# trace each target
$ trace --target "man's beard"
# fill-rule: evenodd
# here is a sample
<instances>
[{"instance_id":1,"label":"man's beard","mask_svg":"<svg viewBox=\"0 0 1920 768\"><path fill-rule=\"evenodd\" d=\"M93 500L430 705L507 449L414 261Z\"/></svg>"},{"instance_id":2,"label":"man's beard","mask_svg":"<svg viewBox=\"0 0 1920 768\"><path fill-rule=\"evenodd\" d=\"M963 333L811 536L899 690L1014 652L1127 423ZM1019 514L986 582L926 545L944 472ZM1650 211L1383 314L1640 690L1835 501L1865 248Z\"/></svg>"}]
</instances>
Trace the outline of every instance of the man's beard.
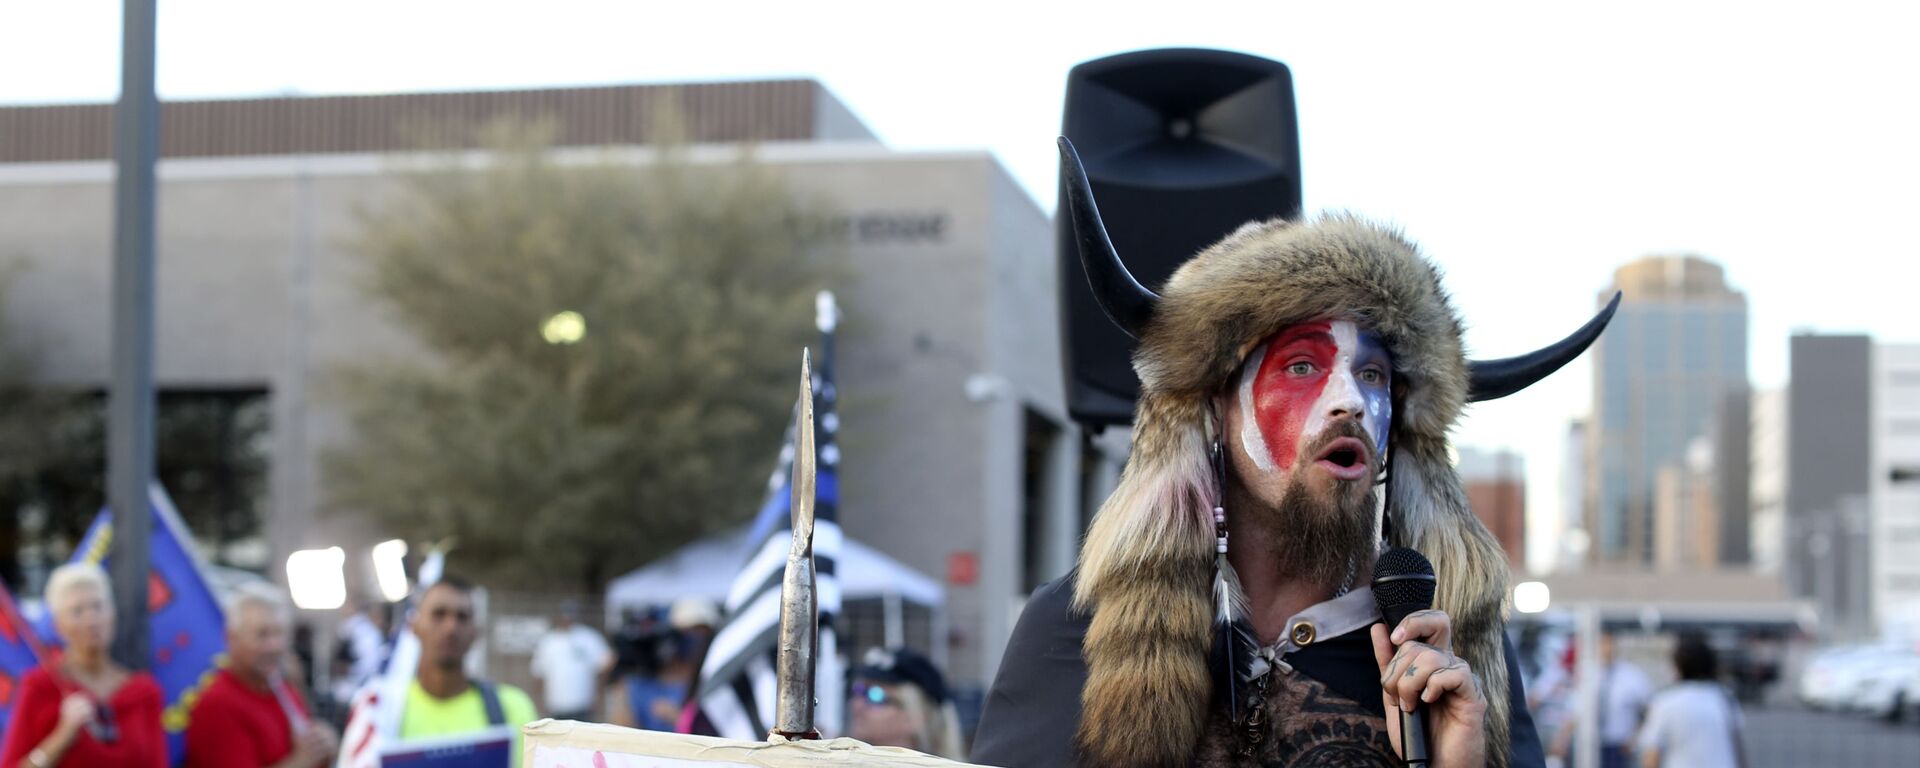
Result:
<instances>
[{"instance_id":1,"label":"man's beard","mask_svg":"<svg viewBox=\"0 0 1920 768\"><path fill-rule=\"evenodd\" d=\"M1318 456L1332 440L1350 436L1372 445L1372 439L1354 422L1344 422L1329 428L1311 448L1300 453L1289 475L1279 508L1270 507L1245 493L1240 505L1269 535L1264 537L1270 544L1267 556L1272 567L1282 576L1333 589L1345 584L1375 546L1375 518L1377 507L1377 491L1372 480L1378 476L1378 456L1372 457L1367 480L1346 481L1325 477L1317 490L1307 483L1311 473L1321 471L1314 466Z\"/></svg>"}]
</instances>

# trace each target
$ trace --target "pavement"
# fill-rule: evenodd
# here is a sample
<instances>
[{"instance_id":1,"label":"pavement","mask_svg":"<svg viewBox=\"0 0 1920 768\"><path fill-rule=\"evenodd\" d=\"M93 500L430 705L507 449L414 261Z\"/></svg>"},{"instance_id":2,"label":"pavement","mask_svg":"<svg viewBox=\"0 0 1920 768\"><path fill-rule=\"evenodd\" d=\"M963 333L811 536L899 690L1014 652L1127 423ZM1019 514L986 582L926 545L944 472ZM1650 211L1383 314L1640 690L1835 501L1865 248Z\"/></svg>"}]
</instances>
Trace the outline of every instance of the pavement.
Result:
<instances>
[{"instance_id":1,"label":"pavement","mask_svg":"<svg viewBox=\"0 0 1920 768\"><path fill-rule=\"evenodd\" d=\"M1745 711L1746 726L1744 735L1752 768L1832 768L1871 767L1920 768L1920 718L1909 716L1903 723L1893 724L1875 718L1784 707L1750 708Z\"/></svg>"}]
</instances>

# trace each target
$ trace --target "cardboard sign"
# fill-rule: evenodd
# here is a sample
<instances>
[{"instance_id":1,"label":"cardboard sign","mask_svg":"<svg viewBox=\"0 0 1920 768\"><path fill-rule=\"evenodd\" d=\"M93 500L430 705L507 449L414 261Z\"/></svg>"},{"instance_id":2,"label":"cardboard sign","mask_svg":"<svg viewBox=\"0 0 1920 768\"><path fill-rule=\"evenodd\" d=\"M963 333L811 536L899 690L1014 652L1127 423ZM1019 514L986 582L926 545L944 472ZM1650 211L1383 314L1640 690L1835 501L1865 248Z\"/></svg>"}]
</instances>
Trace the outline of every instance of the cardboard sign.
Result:
<instances>
[{"instance_id":1,"label":"cardboard sign","mask_svg":"<svg viewBox=\"0 0 1920 768\"><path fill-rule=\"evenodd\" d=\"M748 742L567 721L541 720L523 727L523 768L779 768L826 765L927 768L967 768L968 764L950 761L902 748L873 746L848 738L814 741Z\"/></svg>"}]
</instances>

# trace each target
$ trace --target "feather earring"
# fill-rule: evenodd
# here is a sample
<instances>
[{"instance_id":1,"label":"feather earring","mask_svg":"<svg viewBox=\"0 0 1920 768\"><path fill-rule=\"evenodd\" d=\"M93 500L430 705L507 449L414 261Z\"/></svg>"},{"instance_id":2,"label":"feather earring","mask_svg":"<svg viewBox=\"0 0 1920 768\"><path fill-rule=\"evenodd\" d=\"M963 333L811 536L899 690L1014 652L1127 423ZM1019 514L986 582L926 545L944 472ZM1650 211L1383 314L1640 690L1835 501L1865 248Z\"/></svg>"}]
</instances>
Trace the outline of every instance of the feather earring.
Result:
<instances>
[{"instance_id":1,"label":"feather earring","mask_svg":"<svg viewBox=\"0 0 1920 768\"><path fill-rule=\"evenodd\" d=\"M1251 676L1251 666L1259 646L1251 625L1237 576L1227 558L1228 540L1224 509L1225 481L1225 459L1220 434L1217 411L1213 420L1211 455L1216 482L1216 497L1212 512L1216 539L1216 565L1213 584L1214 624L1210 665L1214 674L1215 698L1224 705L1233 721L1238 723L1242 701L1241 689Z\"/></svg>"}]
</instances>

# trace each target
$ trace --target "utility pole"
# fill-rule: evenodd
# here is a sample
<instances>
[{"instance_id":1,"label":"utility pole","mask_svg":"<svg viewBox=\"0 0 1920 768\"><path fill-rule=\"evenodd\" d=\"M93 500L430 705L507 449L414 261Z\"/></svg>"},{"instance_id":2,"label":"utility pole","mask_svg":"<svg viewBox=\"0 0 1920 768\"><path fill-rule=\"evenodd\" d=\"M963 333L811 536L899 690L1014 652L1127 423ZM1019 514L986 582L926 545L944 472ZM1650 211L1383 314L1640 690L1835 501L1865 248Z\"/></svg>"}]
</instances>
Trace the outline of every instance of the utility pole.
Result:
<instances>
[{"instance_id":1,"label":"utility pole","mask_svg":"<svg viewBox=\"0 0 1920 768\"><path fill-rule=\"evenodd\" d=\"M112 323L112 363L109 399L108 503L112 513L111 573L118 617L112 649L115 660L130 668L145 669L148 656L147 589L151 527L148 492L154 467L154 395L153 372L155 185L159 130L159 108L154 85L156 0L123 0L122 88L114 116L114 144L116 165Z\"/></svg>"}]
</instances>

